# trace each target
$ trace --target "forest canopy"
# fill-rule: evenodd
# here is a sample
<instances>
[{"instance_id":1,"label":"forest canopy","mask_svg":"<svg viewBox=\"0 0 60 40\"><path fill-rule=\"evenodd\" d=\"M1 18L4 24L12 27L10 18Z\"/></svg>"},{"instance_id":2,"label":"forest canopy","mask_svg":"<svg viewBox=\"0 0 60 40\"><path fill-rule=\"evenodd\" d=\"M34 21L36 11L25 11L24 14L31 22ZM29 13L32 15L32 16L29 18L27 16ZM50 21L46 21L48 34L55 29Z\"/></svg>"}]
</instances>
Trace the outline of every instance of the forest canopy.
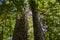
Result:
<instances>
[{"instance_id":1,"label":"forest canopy","mask_svg":"<svg viewBox=\"0 0 60 40\"><path fill-rule=\"evenodd\" d=\"M0 0L0 40L60 40L60 0Z\"/></svg>"}]
</instances>

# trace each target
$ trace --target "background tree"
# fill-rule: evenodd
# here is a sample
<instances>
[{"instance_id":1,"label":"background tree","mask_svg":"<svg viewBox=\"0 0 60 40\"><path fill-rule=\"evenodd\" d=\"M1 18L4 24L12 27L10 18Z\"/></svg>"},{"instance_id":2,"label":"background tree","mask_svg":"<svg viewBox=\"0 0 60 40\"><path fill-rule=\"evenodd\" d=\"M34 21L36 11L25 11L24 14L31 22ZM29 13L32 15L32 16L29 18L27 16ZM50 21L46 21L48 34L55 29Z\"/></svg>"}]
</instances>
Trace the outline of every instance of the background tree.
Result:
<instances>
[{"instance_id":1,"label":"background tree","mask_svg":"<svg viewBox=\"0 0 60 40\"><path fill-rule=\"evenodd\" d=\"M32 1L28 1L30 2L30 6L32 11L33 22L34 34L34 40L45 40L44 37L42 29L40 22L40 16L38 11L37 10L38 4L35 2L38 0L30 0Z\"/></svg>"}]
</instances>

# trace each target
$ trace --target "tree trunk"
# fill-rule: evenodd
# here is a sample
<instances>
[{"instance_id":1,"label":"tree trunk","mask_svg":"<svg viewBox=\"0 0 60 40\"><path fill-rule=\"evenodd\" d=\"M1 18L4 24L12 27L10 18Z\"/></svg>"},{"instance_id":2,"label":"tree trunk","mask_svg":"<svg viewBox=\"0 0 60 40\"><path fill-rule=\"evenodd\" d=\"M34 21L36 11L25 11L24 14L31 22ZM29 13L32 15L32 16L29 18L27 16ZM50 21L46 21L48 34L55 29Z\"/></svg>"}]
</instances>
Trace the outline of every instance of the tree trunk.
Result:
<instances>
[{"instance_id":1,"label":"tree trunk","mask_svg":"<svg viewBox=\"0 0 60 40\"><path fill-rule=\"evenodd\" d=\"M28 22L26 14L27 16L27 14L24 8L24 4L23 0L21 0L21 3L23 3L18 6L21 6L17 9L20 13L20 18L16 20L15 28L14 29L13 36L12 40L28 40L27 36L28 38Z\"/></svg>"},{"instance_id":2,"label":"tree trunk","mask_svg":"<svg viewBox=\"0 0 60 40\"><path fill-rule=\"evenodd\" d=\"M30 1L30 5L32 12L33 22L34 34L34 40L45 40L44 37L42 29L40 22L40 16L37 10L36 11L37 6L34 0L32 0Z\"/></svg>"}]
</instances>

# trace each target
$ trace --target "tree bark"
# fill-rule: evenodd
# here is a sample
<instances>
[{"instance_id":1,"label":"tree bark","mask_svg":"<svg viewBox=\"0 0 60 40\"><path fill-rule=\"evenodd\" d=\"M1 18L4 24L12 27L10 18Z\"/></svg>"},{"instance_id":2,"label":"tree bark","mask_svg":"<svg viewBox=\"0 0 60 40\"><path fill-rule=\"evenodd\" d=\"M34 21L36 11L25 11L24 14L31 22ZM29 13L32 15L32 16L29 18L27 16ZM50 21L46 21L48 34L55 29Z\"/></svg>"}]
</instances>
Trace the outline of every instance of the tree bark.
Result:
<instances>
[{"instance_id":1,"label":"tree bark","mask_svg":"<svg viewBox=\"0 0 60 40\"><path fill-rule=\"evenodd\" d=\"M20 13L20 19L16 19L16 22L13 34L13 36L12 40L28 40L28 22L26 14L27 14L25 11L24 6L24 2L25 1L21 0L21 3L19 8L17 9Z\"/></svg>"},{"instance_id":2,"label":"tree bark","mask_svg":"<svg viewBox=\"0 0 60 40\"><path fill-rule=\"evenodd\" d=\"M27 36L28 32L28 22L24 13L20 19L17 19L14 30L13 36L13 40L27 40L28 34Z\"/></svg>"},{"instance_id":3,"label":"tree bark","mask_svg":"<svg viewBox=\"0 0 60 40\"><path fill-rule=\"evenodd\" d=\"M32 12L33 22L34 34L34 40L45 40L44 37L42 29L40 22L40 16L37 10L36 11L37 6L34 0L32 0L30 1L30 5Z\"/></svg>"}]
</instances>

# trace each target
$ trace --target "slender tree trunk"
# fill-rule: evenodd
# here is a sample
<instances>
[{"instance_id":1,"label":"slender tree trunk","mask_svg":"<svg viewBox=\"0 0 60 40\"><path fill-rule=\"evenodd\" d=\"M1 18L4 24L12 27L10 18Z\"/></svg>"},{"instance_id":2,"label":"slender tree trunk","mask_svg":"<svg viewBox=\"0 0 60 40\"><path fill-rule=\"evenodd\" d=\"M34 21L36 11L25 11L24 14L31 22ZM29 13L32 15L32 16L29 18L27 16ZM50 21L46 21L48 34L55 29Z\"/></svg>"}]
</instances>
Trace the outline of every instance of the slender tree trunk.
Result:
<instances>
[{"instance_id":1,"label":"slender tree trunk","mask_svg":"<svg viewBox=\"0 0 60 40\"><path fill-rule=\"evenodd\" d=\"M31 0L30 3L31 10L32 10L33 22L34 34L34 40L45 40L44 37L42 29L40 22L40 16L37 10L36 11L37 6L34 0Z\"/></svg>"}]
</instances>

